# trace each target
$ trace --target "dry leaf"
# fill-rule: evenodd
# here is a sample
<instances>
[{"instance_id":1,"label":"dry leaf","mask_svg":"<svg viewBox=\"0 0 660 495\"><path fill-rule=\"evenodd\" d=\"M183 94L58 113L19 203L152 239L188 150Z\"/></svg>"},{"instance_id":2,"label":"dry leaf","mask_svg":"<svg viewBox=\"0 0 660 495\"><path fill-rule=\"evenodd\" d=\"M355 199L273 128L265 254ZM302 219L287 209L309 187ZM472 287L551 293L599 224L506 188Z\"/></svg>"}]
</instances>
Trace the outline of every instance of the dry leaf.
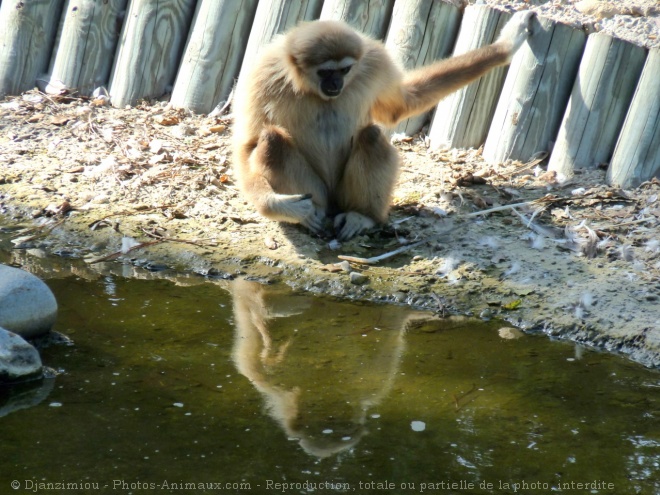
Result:
<instances>
[{"instance_id":1,"label":"dry leaf","mask_svg":"<svg viewBox=\"0 0 660 495\"><path fill-rule=\"evenodd\" d=\"M44 118L44 114L40 113L38 113L31 116L27 119L27 122L31 123L35 123L38 122Z\"/></svg>"},{"instance_id":2,"label":"dry leaf","mask_svg":"<svg viewBox=\"0 0 660 495\"><path fill-rule=\"evenodd\" d=\"M174 115L167 116L163 115L158 115L153 118L155 122L161 125L166 126L171 126L180 123L180 119L178 116Z\"/></svg>"},{"instance_id":3,"label":"dry leaf","mask_svg":"<svg viewBox=\"0 0 660 495\"><path fill-rule=\"evenodd\" d=\"M550 183L555 183L556 181L557 176L557 172L555 171L548 171L538 176L539 180Z\"/></svg>"},{"instance_id":4,"label":"dry leaf","mask_svg":"<svg viewBox=\"0 0 660 495\"><path fill-rule=\"evenodd\" d=\"M92 100L90 103L91 106L96 107L106 106L109 105L110 101L109 97L103 95Z\"/></svg>"},{"instance_id":5,"label":"dry leaf","mask_svg":"<svg viewBox=\"0 0 660 495\"><path fill-rule=\"evenodd\" d=\"M68 201L65 201L59 205L53 204L54 203L49 204L45 209L44 207L44 213L50 216L55 216L62 215L72 210L72 207Z\"/></svg>"},{"instance_id":6,"label":"dry leaf","mask_svg":"<svg viewBox=\"0 0 660 495\"><path fill-rule=\"evenodd\" d=\"M51 120L51 124L58 126L64 125L71 120L72 120L72 117L67 115L55 115Z\"/></svg>"},{"instance_id":7,"label":"dry leaf","mask_svg":"<svg viewBox=\"0 0 660 495\"><path fill-rule=\"evenodd\" d=\"M473 202L477 208L481 209L485 209L489 207L489 203L482 197L479 195L475 194L472 198Z\"/></svg>"},{"instance_id":8,"label":"dry leaf","mask_svg":"<svg viewBox=\"0 0 660 495\"><path fill-rule=\"evenodd\" d=\"M522 303L522 299L518 299L510 302L502 306L502 310L503 309L507 311L511 311L516 309L520 307Z\"/></svg>"},{"instance_id":9,"label":"dry leaf","mask_svg":"<svg viewBox=\"0 0 660 495\"><path fill-rule=\"evenodd\" d=\"M320 270L325 271L332 273L336 273L344 271L344 269L338 264L325 264L320 267Z\"/></svg>"}]
</instances>

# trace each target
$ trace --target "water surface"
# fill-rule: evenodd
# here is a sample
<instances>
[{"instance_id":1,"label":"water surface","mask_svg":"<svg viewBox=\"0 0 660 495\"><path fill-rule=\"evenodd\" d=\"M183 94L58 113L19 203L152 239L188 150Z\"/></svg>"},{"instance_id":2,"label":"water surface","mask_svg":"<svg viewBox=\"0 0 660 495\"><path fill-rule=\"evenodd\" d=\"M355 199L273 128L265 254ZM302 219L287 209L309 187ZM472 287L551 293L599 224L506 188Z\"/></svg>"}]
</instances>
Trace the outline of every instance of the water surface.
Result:
<instances>
[{"instance_id":1,"label":"water surface","mask_svg":"<svg viewBox=\"0 0 660 495\"><path fill-rule=\"evenodd\" d=\"M56 330L71 338L73 345L53 345L42 351L43 362L59 372L47 397L37 405L1 416L0 493L9 493L12 480L19 482L13 493L143 493L165 489L180 493L246 493L546 493L660 494L660 375L618 357L507 330L498 322L485 323L463 318L442 319L396 307L342 302L332 299L289 294L284 289L240 281L183 286L167 280L138 280L113 274L85 278L54 270L47 281L61 305ZM71 483L82 490L48 490L38 483Z\"/></svg>"}]
</instances>

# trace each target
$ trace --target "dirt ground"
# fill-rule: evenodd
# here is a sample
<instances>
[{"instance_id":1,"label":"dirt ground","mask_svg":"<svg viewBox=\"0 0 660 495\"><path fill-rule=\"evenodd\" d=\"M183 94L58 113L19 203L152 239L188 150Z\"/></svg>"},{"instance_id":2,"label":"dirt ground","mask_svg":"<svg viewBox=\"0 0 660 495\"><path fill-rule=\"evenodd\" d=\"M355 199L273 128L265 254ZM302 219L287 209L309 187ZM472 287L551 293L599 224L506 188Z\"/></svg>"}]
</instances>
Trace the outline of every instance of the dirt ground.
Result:
<instances>
[{"instance_id":1,"label":"dirt ground","mask_svg":"<svg viewBox=\"0 0 660 495\"><path fill-rule=\"evenodd\" d=\"M624 354L647 366L660 367L660 183L656 178L631 191L605 186L605 170L585 171L568 180L545 171L546 162L485 164L478 150L430 151L423 133L396 143L402 157L402 168L388 225L340 245L330 237L316 237L296 226L278 224L259 217L242 198L234 184L230 151L231 119L197 116L168 108L165 102L145 102L133 108L115 109L98 100L33 92L0 101L0 226L11 227L15 249L39 248L64 257L84 258L91 270L101 270L102 262L114 260L162 273L195 273L211 278L251 277L266 282L286 283L295 289L357 299L405 304L443 314L467 313L484 319L499 317L526 331L536 331Z\"/></svg>"},{"instance_id":2,"label":"dirt ground","mask_svg":"<svg viewBox=\"0 0 660 495\"><path fill-rule=\"evenodd\" d=\"M428 150L423 135L397 143L404 164L387 226L340 245L332 239L313 236L296 226L282 225L261 218L243 201L232 180L230 145L231 120L187 115L158 102L119 110L87 100L34 92L0 101L0 208L6 226L21 224L25 229L13 231L15 248L41 248L64 257L83 257L92 269L113 258L155 271L167 268L217 278L248 276L266 281L286 283L296 289L350 298L406 304L446 314L467 313L483 318L500 317L525 330L540 331L588 345L619 351L648 366L660 366L660 201L660 182L652 180L629 192L605 186L603 169L582 173L563 183L540 164L507 163L495 166L484 163L478 150L455 150L439 153ZM370 258L402 248L408 250L371 264L341 260L340 256ZM480 211L504 208L484 215Z\"/></svg>"}]
</instances>

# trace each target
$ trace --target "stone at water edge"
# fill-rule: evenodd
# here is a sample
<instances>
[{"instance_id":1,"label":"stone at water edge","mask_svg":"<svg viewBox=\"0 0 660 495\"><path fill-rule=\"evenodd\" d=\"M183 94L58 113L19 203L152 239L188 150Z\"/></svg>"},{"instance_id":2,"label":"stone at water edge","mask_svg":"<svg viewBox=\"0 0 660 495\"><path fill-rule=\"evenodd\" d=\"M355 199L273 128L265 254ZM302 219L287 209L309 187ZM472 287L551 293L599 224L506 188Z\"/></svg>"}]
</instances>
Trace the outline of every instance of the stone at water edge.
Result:
<instances>
[{"instance_id":1,"label":"stone at water edge","mask_svg":"<svg viewBox=\"0 0 660 495\"><path fill-rule=\"evenodd\" d=\"M55 322L57 314L57 303L52 292L44 282L34 275L24 270L0 264L0 326L26 338L30 338L45 334L49 331Z\"/></svg>"},{"instance_id":2,"label":"stone at water edge","mask_svg":"<svg viewBox=\"0 0 660 495\"><path fill-rule=\"evenodd\" d=\"M20 336L12 332L0 327L0 384L5 383L19 382L26 379L39 378L42 373L42 364L40 356L37 350Z\"/></svg>"}]
</instances>

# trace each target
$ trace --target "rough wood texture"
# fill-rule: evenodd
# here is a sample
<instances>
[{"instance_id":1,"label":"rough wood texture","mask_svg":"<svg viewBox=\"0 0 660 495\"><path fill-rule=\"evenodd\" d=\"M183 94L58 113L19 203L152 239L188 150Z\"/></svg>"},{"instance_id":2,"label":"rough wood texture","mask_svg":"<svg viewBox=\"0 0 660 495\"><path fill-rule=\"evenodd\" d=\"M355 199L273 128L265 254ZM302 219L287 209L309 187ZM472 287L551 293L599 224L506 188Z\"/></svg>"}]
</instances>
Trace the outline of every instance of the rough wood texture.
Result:
<instances>
[{"instance_id":1,"label":"rough wood texture","mask_svg":"<svg viewBox=\"0 0 660 495\"><path fill-rule=\"evenodd\" d=\"M533 25L534 34L521 48L514 57L509 69L484 148L484 157L491 162L501 162L509 159L526 161L539 151L549 150L559 128L575 79L586 38L585 33L562 24L555 23L545 18L538 18Z\"/></svg>"},{"instance_id":2,"label":"rough wood texture","mask_svg":"<svg viewBox=\"0 0 660 495\"><path fill-rule=\"evenodd\" d=\"M0 97L9 94L18 94L34 87L37 76L47 71L53 41L65 0L4 0L0 6Z\"/></svg>"},{"instance_id":3,"label":"rough wood texture","mask_svg":"<svg viewBox=\"0 0 660 495\"><path fill-rule=\"evenodd\" d=\"M111 79L109 91L113 105L119 107L135 103L140 98L159 97L166 93L174 82L179 60L181 56L195 6L195 0L131 0L121 35L119 46Z\"/></svg>"},{"instance_id":4,"label":"rough wood texture","mask_svg":"<svg viewBox=\"0 0 660 495\"><path fill-rule=\"evenodd\" d=\"M301 22L318 19L320 13L323 0L271 0L259 2L257 8L241 68L239 78L243 76L255 61L261 49L271 41L275 35L282 33Z\"/></svg>"},{"instance_id":5,"label":"rough wood texture","mask_svg":"<svg viewBox=\"0 0 660 495\"><path fill-rule=\"evenodd\" d=\"M174 86L171 102L175 107L188 109L196 113L208 113L222 101L226 100L238 75L245 52L257 5L257 0L200 0L197 6L190 34Z\"/></svg>"},{"instance_id":6,"label":"rough wood texture","mask_svg":"<svg viewBox=\"0 0 660 495\"><path fill-rule=\"evenodd\" d=\"M394 0L325 0L321 14L321 19L325 19L340 20L344 21L356 29L377 39L384 39L389 23L394 4Z\"/></svg>"},{"instance_id":7,"label":"rough wood texture","mask_svg":"<svg viewBox=\"0 0 660 495\"><path fill-rule=\"evenodd\" d=\"M479 147L484 143L507 72L508 67L499 67L483 77L441 101L436 109L429 133L432 148L439 149ZM495 41L501 29L510 18L510 14L482 5L466 7L454 53L455 56L491 43Z\"/></svg>"},{"instance_id":8,"label":"rough wood texture","mask_svg":"<svg viewBox=\"0 0 660 495\"><path fill-rule=\"evenodd\" d=\"M656 48L650 51L642 72L641 76L614 152L608 173L608 183L624 187L635 187L644 181L660 175L660 49Z\"/></svg>"},{"instance_id":9,"label":"rough wood texture","mask_svg":"<svg viewBox=\"0 0 660 495\"><path fill-rule=\"evenodd\" d=\"M569 177L573 174L574 168L595 168L599 164L609 162L646 59L646 51L642 48L599 32L589 36L576 81L557 138L548 168Z\"/></svg>"},{"instance_id":10,"label":"rough wood texture","mask_svg":"<svg viewBox=\"0 0 660 495\"><path fill-rule=\"evenodd\" d=\"M404 68L411 69L427 65L437 60L447 57L451 52L459 26L460 18L460 10L452 4L430 0L396 0L393 10L391 22L385 43L388 49L399 61ZM428 119L428 113L411 118L401 123L393 131L410 135L419 131Z\"/></svg>"},{"instance_id":11,"label":"rough wood texture","mask_svg":"<svg viewBox=\"0 0 660 495\"><path fill-rule=\"evenodd\" d=\"M94 0L67 0L63 20L60 25L51 61L50 74L51 81L58 81L68 88L76 88L81 94L88 95L97 87L107 85L118 40L127 0L109 0L105 3Z\"/></svg>"}]
</instances>

